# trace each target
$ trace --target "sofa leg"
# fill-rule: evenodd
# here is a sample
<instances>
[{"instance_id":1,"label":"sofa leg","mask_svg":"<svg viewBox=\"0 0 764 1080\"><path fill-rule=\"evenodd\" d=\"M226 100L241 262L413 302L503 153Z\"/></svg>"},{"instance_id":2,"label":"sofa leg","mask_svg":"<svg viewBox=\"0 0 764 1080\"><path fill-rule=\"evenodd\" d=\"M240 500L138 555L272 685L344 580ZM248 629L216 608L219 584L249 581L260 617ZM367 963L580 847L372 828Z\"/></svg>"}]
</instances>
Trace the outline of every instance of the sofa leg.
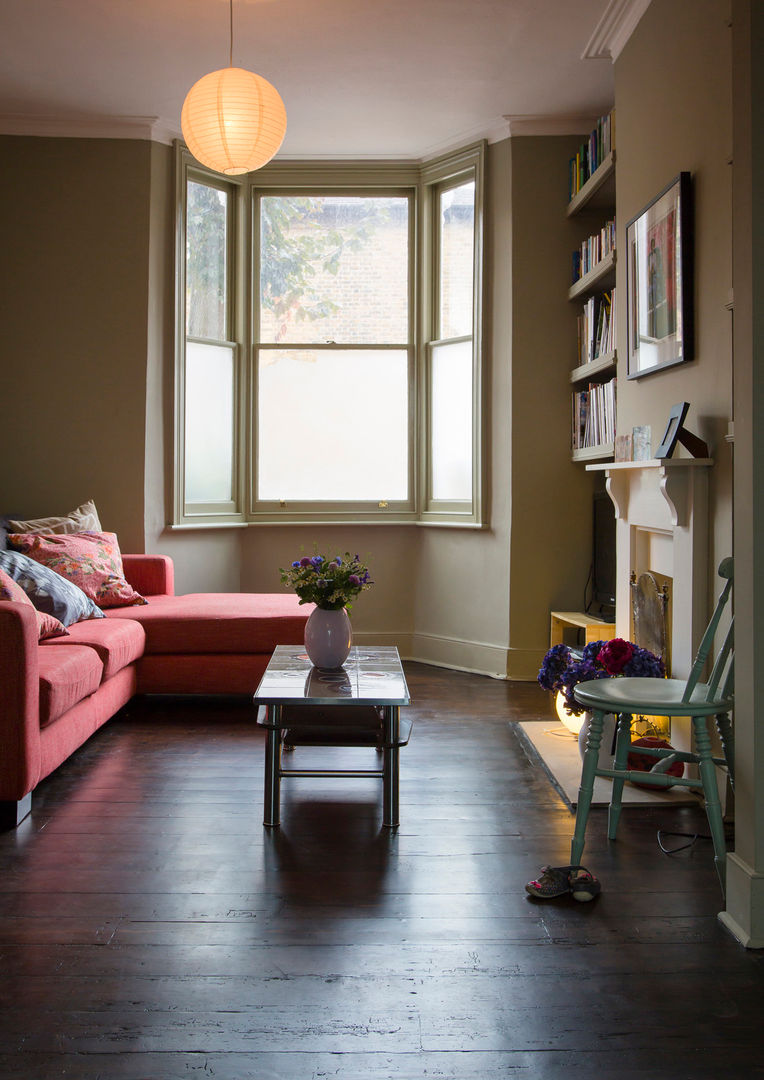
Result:
<instances>
[{"instance_id":1,"label":"sofa leg","mask_svg":"<svg viewBox=\"0 0 764 1080\"><path fill-rule=\"evenodd\" d=\"M15 828L18 825L30 814L32 806L32 795L31 792L18 801L6 801L0 800L0 830L7 830Z\"/></svg>"}]
</instances>

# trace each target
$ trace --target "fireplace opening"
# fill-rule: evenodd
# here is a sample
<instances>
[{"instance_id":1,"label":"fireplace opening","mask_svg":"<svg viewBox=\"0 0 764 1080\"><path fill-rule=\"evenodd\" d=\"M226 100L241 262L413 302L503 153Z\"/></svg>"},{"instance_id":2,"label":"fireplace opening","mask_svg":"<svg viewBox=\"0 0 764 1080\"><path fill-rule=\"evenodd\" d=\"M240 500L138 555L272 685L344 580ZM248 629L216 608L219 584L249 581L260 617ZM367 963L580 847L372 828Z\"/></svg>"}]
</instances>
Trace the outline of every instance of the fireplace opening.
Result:
<instances>
[{"instance_id":1,"label":"fireplace opening","mask_svg":"<svg viewBox=\"0 0 764 1080\"><path fill-rule=\"evenodd\" d=\"M654 571L632 572L630 582L632 639L635 644L652 652L664 660L667 675L671 676L671 626L672 622L671 599L671 578ZM651 716L634 717L634 731L638 736L649 735L670 739L671 722L669 717Z\"/></svg>"}]
</instances>

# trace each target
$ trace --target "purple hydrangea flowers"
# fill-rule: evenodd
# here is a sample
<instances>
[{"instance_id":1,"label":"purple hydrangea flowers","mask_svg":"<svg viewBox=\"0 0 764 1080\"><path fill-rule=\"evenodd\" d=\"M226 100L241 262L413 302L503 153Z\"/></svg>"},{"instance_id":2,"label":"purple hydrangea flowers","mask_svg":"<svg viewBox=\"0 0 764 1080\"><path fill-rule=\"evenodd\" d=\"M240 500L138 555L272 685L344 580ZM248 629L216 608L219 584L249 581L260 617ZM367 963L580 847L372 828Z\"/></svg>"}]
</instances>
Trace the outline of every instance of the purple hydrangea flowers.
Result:
<instances>
[{"instance_id":1,"label":"purple hydrangea flowers","mask_svg":"<svg viewBox=\"0 0 764 1080\"><path fill-rule=\"evenodd\" d=\"M598 640L585 646L580 660L574 658L569 647L563 644L554 646L545 655L538 677L538 682L542 687L555 693L562 692L565 698L566 710L573 715L581 715L586 709L575 700L574 691L578 683L596 679L624 676L661 678L665 676L665 666L662 659L651 652L623 639L617 638L610 641Z\"/></svg>"}]
</instances>

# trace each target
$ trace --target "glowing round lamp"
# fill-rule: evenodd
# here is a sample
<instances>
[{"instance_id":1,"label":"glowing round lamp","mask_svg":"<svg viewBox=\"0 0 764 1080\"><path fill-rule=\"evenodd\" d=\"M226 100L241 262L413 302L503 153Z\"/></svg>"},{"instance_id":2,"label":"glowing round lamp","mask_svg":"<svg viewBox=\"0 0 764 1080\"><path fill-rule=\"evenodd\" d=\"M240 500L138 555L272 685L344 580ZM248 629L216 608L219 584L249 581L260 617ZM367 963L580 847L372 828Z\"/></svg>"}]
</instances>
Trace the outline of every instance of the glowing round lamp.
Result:
<instances>
[{"instance_id":1,"label":"glowing round lamp","mask_svg":"<svg viewBox=\"0 0 764 1080\"><path fill-rule=\"evenodd\" d=\"M577 735L579 733L584 721L584 714L578 716L567 713L565 697L562 692L558 692L555 699L555 705L557 716L563 724L572 734Z\"/></svg>"},{"instance_id":2,"label":"glowing round lamp","mask_svg":"<svg viewBox=\"0 0 764 1080\"><path fill-rule=\"evenodd\" d=\"M279 150L286 132L286 111L280 95L270 82L255 73L236 67L231 66L205 75L194 84L185 99L181 116L182 132L189 150L201 164L226 175L237 175L253 171L265 165Z\"/></svg>"}]
</instances>

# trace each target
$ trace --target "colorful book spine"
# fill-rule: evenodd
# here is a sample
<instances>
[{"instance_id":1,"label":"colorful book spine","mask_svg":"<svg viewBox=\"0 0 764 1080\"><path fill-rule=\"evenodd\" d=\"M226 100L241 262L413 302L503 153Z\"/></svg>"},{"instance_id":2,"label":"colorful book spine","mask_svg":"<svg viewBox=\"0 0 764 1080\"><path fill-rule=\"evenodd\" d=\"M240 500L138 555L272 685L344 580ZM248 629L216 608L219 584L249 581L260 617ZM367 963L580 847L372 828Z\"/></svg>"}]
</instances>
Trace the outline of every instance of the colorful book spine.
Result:
<instances>
[{"instance_id":1,"label":"colorful book spine","mask_svg":"<svg viewBox=\"0 0 764 1080\"><path fill-rule=\"evenodd\" d=\"M615 109L608 114L598 119L596 125L586 142L581 144L575 156L570 159L569 176L569 200L573 198L602 163L614 147L615 119Z\"/></svg>"}]
</instances>

